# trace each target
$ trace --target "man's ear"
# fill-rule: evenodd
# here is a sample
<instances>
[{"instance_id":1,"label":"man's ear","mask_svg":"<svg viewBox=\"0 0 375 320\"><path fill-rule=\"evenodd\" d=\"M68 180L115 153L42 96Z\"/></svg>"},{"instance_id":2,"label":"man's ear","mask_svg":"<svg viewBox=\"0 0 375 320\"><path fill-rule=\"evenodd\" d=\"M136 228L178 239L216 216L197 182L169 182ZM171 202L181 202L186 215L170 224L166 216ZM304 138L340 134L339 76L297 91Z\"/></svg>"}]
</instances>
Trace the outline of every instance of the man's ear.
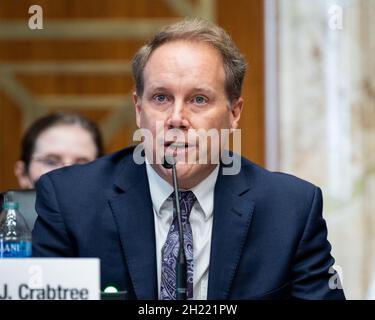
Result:
<instances>
[{"instance_id":1,"label":"man's ear","mask_svg":"<svg viewBox=\"0 0 375 320\"><path fill-rule=\"evenodd\" d=\"M34 187L29 176L26 172L26 166L24 162L25 161L17 160L14 167L14 173L18 181L19 186L23 189L30 189L34 188Z\"/></svg>"},{"instance_id":2,"label":"man's ear","mask_svg":"<svg viewBox=\"0 0 375 320\"><path fill-rule=\"evenodd\" d=\"M136 116L136 123L138 128L140 128L140 122L141 104L141 99L137 94L136 92L133 92L132 97L135 108Z\"/></svg>"},{"instance_id":3,"label":"man's ear","mask_svg":"<svg viewBox=\"0 0 375 320\"><path fill-rule=\"evenodd\" d=\"M236 129L238 126L241 115L241 114L243 107L243 100L240 96L240 98L234 100L231 105L231 111L230 109L231 115L231 129Z\"/></svg>"}]
</instances>

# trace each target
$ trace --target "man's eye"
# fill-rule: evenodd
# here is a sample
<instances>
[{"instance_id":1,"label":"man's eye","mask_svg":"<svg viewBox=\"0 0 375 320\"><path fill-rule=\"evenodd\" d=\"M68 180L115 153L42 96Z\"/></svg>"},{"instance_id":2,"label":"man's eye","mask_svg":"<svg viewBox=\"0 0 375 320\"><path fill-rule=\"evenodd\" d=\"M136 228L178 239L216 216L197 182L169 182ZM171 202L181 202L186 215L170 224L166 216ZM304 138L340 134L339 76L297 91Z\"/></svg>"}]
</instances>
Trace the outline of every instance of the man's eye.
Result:
<instances>
[{"instance_id":1,"label":"man's eye","mask_svg":"<svg viewBox=\"0 0 375 320\"><path fill-rule=\"evenodd\" d=\"M167 101L167 96L162 94L158 94L153 97L155 101L159 103L163 103Z\"/></svg>"},{"instance_id":2,"label":"man's eye","mask_svg":"<svg viewBox=\"0 0 375 320\"><path fill-rule=\"evenodd\" d=\"M193 103L200 105L208 103L207 102L207 98L206 98L203 96L195 96L193 99Z\"/></svg>"}]
</instances>

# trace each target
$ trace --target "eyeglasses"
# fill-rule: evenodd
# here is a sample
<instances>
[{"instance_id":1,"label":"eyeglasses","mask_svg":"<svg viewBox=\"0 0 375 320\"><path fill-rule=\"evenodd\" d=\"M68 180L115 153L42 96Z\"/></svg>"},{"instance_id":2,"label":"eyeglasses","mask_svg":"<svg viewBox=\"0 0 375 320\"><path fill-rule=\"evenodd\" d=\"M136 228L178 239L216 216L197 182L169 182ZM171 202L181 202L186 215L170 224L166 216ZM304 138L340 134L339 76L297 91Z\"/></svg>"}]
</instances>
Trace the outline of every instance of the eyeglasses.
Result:
<instances>
[{"instance_id":1,"label":"eyeglasses","mask_svg":"<svg viewBox=\"0 0 375 320\"><path fill-rule=\"evenodd\" d=\"M75 161L71 163L66 163L61 159L57 157L32 157L32 160L41 164L47 167L52 168L58 168L70 165L80 164L84 164L90 161L90 160L84 158L80 159L78 159Z\"/></svg>"}]
</instances>

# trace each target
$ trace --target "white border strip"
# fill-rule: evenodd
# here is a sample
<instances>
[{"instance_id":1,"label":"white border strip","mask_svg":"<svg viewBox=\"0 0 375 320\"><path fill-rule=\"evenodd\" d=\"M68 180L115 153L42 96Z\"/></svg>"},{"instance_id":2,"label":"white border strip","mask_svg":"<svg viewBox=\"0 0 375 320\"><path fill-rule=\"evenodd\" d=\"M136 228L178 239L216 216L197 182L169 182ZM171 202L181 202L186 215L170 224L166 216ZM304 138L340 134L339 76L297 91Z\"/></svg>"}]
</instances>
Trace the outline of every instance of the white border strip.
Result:
<instances>
[{"instance_id":1,"label":"white border strip","mask_svg":"<svg viewBox=\"0 0 375 320\"><path fill-rule=\"evenodd\" d=\"M265 145L265 158L266 168L270 170L280 170L279 155L279 103L278 66L278 45L277 4L277 0L264 0L264 27L265 31L264 35L265 51Z\"/></svg>"}]
</instances>

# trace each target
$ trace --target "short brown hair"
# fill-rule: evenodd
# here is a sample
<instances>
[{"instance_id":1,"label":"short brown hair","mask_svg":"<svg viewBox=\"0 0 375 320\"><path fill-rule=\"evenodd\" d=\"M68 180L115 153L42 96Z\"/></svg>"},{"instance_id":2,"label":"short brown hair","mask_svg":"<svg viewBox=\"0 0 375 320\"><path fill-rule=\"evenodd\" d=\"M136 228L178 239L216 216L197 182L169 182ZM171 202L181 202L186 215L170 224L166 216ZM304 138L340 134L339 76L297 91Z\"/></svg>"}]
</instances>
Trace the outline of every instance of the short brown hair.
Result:
<instances>
[{"instance_id":1,"label":"short brown hair","mask_svg":"<svg viewBox=\"0 0 375 320\"><path fill-rule=\"evenodd\" d=\"M144 87L144 80L143 75L144 69L153 51L165 43L180 40L188 40L205 42L211 45L219 51L222 57L225 73L225 88L227 97L230 102L240 97L241 93L242 85L246 70L246 63L244 58L228 34L220 27L206 20L195 18L197 19L188 19L165 27L155 34L135 55L132 62L132 69L137 93L140 97L143 93Z\"/></svg>"}]
</instances>

